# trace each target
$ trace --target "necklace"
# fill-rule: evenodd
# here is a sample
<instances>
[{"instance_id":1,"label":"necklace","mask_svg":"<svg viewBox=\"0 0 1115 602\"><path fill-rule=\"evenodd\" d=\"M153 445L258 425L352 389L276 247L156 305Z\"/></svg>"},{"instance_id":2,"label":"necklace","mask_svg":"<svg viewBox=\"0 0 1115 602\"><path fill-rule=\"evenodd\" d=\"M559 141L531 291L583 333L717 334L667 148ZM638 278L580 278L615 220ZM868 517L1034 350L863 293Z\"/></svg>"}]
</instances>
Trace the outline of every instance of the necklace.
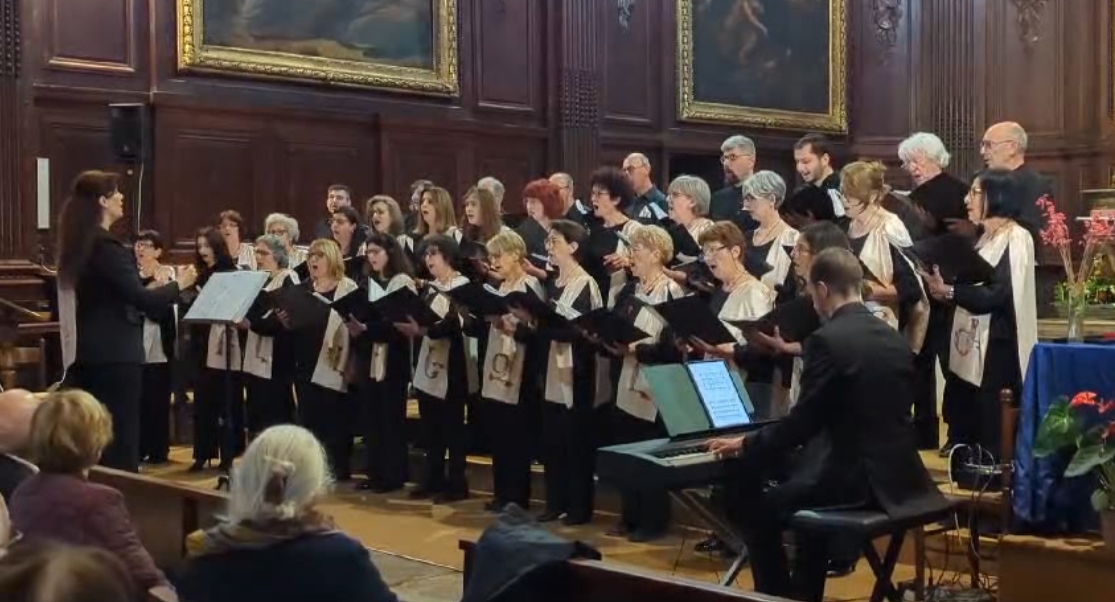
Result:
<instances>
[{"instance_id":1,"label":"necklace","mask_svg":"<svg viewBox=\"0 0 1115 602\"><path fill-rule=\"evenodd\" d=\"M562 271L556 281L556 286L560 288L564 288L570 280L581 275L585 271L580 265L574 264L572 268L567 271Z\"/></svg>"},{"instance_id":2,"label":"necklace","mask_svg":"<svg viewBox=\"0 0 1115 602\"><path fill-rule=\"evenodd\" d=\"M730 293L736 290L746 282L755 279L746 270L740 269L736 276L728 283L724 290Z\"/></svg>"},{"instance_id":3,"label":"necklace","mask_svg":"<svg viewBox=\"0 0 1115 602\"><path fill-rule=\"evenodd\" d=\"M659 283L667 277L663 272L659 272L653 279L645 282L640 282L639 291L648 296L654 289L656 289Z\"/></svg>"},{"instance_id":4,"label":"necklace","mask_svg":"<svg viewBox=\"0 0 1115 602\"><path fill-rule=\"evenodd\" d=\"M786 227L785 223L780 217L775 224L766 229L758 228L753 235L752 242L753 246L760 247L769 243L779 236Z\"/></svg>"}]
</instances>

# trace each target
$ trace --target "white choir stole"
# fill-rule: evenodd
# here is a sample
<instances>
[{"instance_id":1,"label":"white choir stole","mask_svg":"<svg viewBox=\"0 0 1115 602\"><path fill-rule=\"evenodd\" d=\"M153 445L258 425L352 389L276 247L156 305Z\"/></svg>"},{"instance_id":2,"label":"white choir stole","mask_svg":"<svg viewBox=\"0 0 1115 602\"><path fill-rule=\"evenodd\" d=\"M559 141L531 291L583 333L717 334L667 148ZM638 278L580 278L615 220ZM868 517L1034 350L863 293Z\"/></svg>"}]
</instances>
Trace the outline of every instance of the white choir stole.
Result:
<instances>
[{"instance_id":1,"label":"white choir stole","mask_svg":"<svg viewBox=\"0 0 1115 602\"><path fill-rule=\"evenodd\" d=\"M988 264L995 266L999 264L1005 251L1009 249L1009 257L1019 363L1021 374L1025 377L1031 351L1037 340L1037 328L1034 271L1035 258L1032 235L1016 223L1010 223L979 247L978 252ZM977 387L982 386L985 358L988 347L991 314L974 315L958 305L955 309L950 340L949 370L965 381Z\"/></svg>"},{"instance_id":2,"label":"white choir stole","mask_svg":"<svg viewBox=\"0 0 1115 602\"><path fill-rule=\"evenodd\" d=\"M573 404L573 379L574 361L572 343L553 341L550 345L550 351L547 363L544 397L546 401L563 404L570 409ZM590 303L591 309L599 308L602 304L599 288L594 280L586 272L568 281L555 305L557 312L567 319L575 319L580 314L570 306L582 293L586 285L590 290Z\"/></svg>"},{"instance_id":3,"label":"white choir stole","mask_svg":"<svg viewBox=\"0 0 1115 602\"><path fill-rule=\"evenodd\" d=\"M253 331L249 330L246 340L243 367L244 372L265 380L270 380L272 376L272 363L274 352L274 342L273 337L263 336ZM263 288L264 291L273 291L280 288L288 276L296 286L300 282L296 273L287 269L282 269L275 272ZM262 317L267 318L273 312L269 312Z\"/></svg>"},{"instance_id":4,"label":"white choir stole","mask_svg":"<svg viewBox=\"0 0 1115 602\"><path fill-rule=\"evenodd\" d=\"M509 404L518 404L522 381L522 375L526 352L526 348L511 336L492 325L489 329L488 343L483 364L484 369L481 390L481 398ZM536 279L528 275L519 282L512 285L502 284L497 293L502 295L514 291L531 291L542 299L543 295ZM516 326L519 321L512 316L505 316L501 318Z\"/></svg>"},{"instance_id":5,"label":"white choir stole","mask_svg":"<svg viewBox=\"0 0 1115 602\"><path fill-rule=\"evenodd\" d=\"M369 301L374 302L386 295L402 288L410 288L413 292L416 288L414 281L407 274L397 274L388 281L386 290L373 280L369 280ZM375 382L382 382L386 377L386 362L388 350L388 343L373 343L372 348L370 371L370 378Z\"/></svg>"},{"instance_id":6,"label":"white choir stole","mask_svg":"<svg viewBox=\"0 0 1115 602\"><path fill-rule=\"evenodd\" d=\"M913 244L907 229L898 216L886 210L880 210L881 218L871 231L867 233L859 258L872 274L884 285L891 285L894 280L894 268L891 247L907 248ZM928 300L919 277L917 281L921 290L921 299L911 310L904 334L914 353L919 353L923 345L928 324L929 310ZM873 301L865 301L864 305L872 314L881 319L894 329L900 328L897 305L884 304ZM905 262L909 269L916 271L915 266L904 255L900 254L901 261Z\"/></svg>"},{"instance_id":7,"label":"white choir stole","mask_svg":"<svg viewBox=\"0 0 1115 602\"><path fill-rule=\"evenodd\" d=\"M349 357L350 339L342 317L335 311L331 309L315 367L311 377L311 383L331 390L343 392L347 389L345 374ZM348 278L343 278L334 291L334 300L338 300L358 290L356 283ZM317 293L313 293L323 302L329 303L328 299Z\"/></svg>"},{"instance_id":8,"label":"white choir stole","mask_svg":"<svg viewBox=\"0 0 1115 602\"><path fill-rule=\"evenodd\" d=\"M761 282L771 288L782 285L787 277L792 266L792 258L786 247L793 247L796 243L800 232L788 226L775 238L768 250L765 262L772 268L761 276Z\"/></svg>"},{"instance_id":9,"label":"white choir stole","mask_svg":"<svg viewBox=\"0 0 1115 602\"><path fill-rule=\"evenodd\" d=\"M237 328L227 326L223 324L214 324L209 327L207 346L206 367L215 370L221 370L242 371L242 352ZM226 344L226 336L232 353L226 358L226 353L229 348Z\"/></svg>"},{"instance_id":10,"label":"white choir stole","mask_svg":"<svg viewBox=\"0 0 1115 602\"><path fill-rule=\"evenodd\" d=\"M432 339L427 336L423 338L420 349L413 384L416 389L437 399L446 399L448 392L448 364L451 343L449 339ZM435 293L430 302L430 307L438 316L444 319L450 311L450 302L447 296L438 291L451 289L468 282L467 278L458 275L446 288L432 282Z\"/></svg>"},{"instance_id":11,"label":"white choir stole","mask_svg":"<svg viewBox=\"0 0 1115 602\"><path fill-rule=\"evenodd\" d=\"M634 352L624 356L619 378L616 395L616 402L619 409L637 418L650 422L656 421L657 410L652 392L643 374ZM644 307L639 310L633 322L635 326L649 335L647 338L632 345L655 342L665 326L655 312ZM684 292L677 284L665 277L648 295L636 295L639 299L651 305L663 302L668 299L683 296Z\"/></svg>"},{"instance_id":12,"label":"white choir stole","mask_svg":"<svg viewBox=\"0 0 1115 602\"><path fill-rule=\"evenodd\" d=\"M748 342L739 328L729 323L731 321L756 320L773 310L776 296L776 292L761 281L749 279L729 293L728 297L717 315L727 330L735 339L738 344L745 346ZM733 359L728 361L746 381L746 375ZM717 359L707 355L705 359Z\"/></svg>"},{"instance_id":13,"label":"white choir stole","mask_svg":"<svg viewBox=\"0 0 1115 602\"><path fill-rule=\"evenodd\" d=\"M160 324L145 317L143 324L143 342L145 354L145 364L159 364L168 362L162 343L162 333ZM175 269L171 266L162 265L155 273L153 282L147 286L152 287L164 286L175 279ZM177 322L177 309L175 305L172 309L175 316L175 322Z\"/></svg>"}]
</instances>

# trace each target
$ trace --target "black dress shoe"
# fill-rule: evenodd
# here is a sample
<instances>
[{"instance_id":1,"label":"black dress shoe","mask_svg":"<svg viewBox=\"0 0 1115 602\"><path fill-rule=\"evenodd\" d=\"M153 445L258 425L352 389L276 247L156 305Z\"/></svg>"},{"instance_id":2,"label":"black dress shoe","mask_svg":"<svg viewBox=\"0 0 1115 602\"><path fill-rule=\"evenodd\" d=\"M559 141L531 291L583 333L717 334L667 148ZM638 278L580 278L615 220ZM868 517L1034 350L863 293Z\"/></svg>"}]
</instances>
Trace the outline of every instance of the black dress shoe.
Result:
<instances>
[{"instance_id":1,"label":"black dress shoe","mask_svg":"<svg viewBox=\"0 0 1115 602\"><path fill-rule=\"evenodd\" d=\"M417 486L408 493L408 498L413 499L427 499L439 493L439 491L421 486Z\"/></svg>"},{"instance_id":2,"label":"black dress shoe","mask_svg":"<svg viewBox=\"0 0 1115 602\"><path fill-rule=\"evenodd\" d=\"M718 553L724 551L727 547L725 543L718 537L714 534L709 536L709 537L695 545L695 551L699 553Z\"/></svg>"},{"instance_id":3,"label":"black dress shoe","mask_svg":"<svg viewBox=\"0 0 1115 602\"><path fill-rule=\"evenodd\" d=\"M576 526L588 524L592 523L592 516L578 516L567 514L561 521L564 526Z\"/></svg>"},{"instance_id":4,"label":"black dress shoe","mask_svg":"<svg viewBox=\"0 0 1115 602\"><path fill-rule=\"evenodd\" d=\"M468 499L469 495L468 490L450 490L438 494L434 496L433 501L436 504L447 504Z\"/></svg>"},{"instance_id":5,"label":"black dress shoe","mask_svg":"<svg viewBox=\"0 0 1115 602\"><path fill-rule=\"evenodd\" d=\"M193 464L188 468L188 472L194 473L199 472L205 469L208 462L207 460L195 460Z\"/></svg>"},{"instance_id":6,"label":"black dress shoe","mask_svg":"<svg viewBox=\"0 0 1115 602\"><path fill-rule=\"evenodd\" d=\"M546 523L555 521L559 519L563 513L560 511L552 510L548 510L540 514L537 518L538 523Z\"/></svg>"},{"instance_id":7,"label":"black dress shoe","mask_svg":"<svg viewBox=\"0 0 1115 602\"><path fill-rule=\"evenodd\" d=\"M851 561L851 562L836 560L830 560L828 564L827 575L830 578L837 578L849 575L855 571L857 565L857 561Z\"/></svg>"}]
</instances>

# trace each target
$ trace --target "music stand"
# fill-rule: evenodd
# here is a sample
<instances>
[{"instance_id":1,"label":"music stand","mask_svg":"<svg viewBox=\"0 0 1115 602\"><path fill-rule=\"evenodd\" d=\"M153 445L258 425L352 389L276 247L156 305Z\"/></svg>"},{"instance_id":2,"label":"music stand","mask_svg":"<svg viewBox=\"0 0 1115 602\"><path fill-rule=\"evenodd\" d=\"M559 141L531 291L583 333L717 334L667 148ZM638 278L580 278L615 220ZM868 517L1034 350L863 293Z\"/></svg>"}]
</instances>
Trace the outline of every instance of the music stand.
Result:
<instances>
[{"instance_id":1,"label":"music stand","mask_svg":"<svg viewBox=\"0 0 1115 602\"><path fill-rule=\"evenodd\" d=\"M232 337L236 335L236 326L242 322L269 278L265 271L232 271L213 274L206 283L183 319L186 324L203 324L224 327L225 381L225 397L221 417L218 423L219 439L224 443L219 445L222 461L228 458L230 468L236 441L232 423L233 386L232 369ZM229 479L218 481L218 489L229 487Z\"/></svg>"}]
</instances>

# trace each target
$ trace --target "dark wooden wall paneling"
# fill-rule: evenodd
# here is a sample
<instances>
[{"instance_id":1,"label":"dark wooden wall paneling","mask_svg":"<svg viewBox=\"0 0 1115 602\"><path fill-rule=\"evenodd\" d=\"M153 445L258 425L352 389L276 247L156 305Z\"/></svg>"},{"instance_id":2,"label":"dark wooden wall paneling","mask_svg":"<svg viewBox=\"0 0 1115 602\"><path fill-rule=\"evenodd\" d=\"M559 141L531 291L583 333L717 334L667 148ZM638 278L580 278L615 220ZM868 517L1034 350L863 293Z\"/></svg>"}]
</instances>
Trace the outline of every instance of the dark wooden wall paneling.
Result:
<instances>
[{"instance_id":1,"label":"dark wooden wall paneling","mask_svg":"<svg viewBox=\"0 0 1115 602\"><path fill-rule=\"evenodd\" d=\"M419 98L402 94L176 73L175 3L138 0L4 0L4 6L22 8L22 75L0 74L0 119L22 124L19 137L0 151L0 175L19 174L18 202L1 204L0 257L26 256L34 228L33 157L52 158L52 209L57 212L73 174L85 167L121 168L108 150L107 102L149 102L154 118L154 162L144 174L155 179L154 194L143 202L143 225L159 227L175 240L186 240L222 208L237 207L255 225L270 211L290 211L310 230L321 212L325 186L340 180L355 187L360 198L384 191L403 201L414 178L431 177L459 196L482 175L497 175L508 185L507 209L520 211L519 189L529 180L560 168L573 174L582 199L591 169L637 150L649 155L662 186L674 162L708 161L708 173L715 172L720 142L733 133L752 135L759 147L759 166L792 177L791 146L801 133L682 123L676 118L676 7L674 1L637 2L629 27L621 26L615 3L596 0L459 0L461 95L457 99ZM978 166L978 140L987 124L1016 118L1031 131L1030 163L1055 178L1062 201L1078 211L1078 190L1105 184L1113 161L1110 1L1020 2L1013 0L902 0L898 3L849 1L850 137L834 137L841 158L869 157L887 160L899 187L905 185L895 157L896 144L913 130L938 131L954 152L954 169L960 176ZM1036 9L1024 32L1018 10L1028 5ZM17 194L0 184L4 202Z\"/></svg>"}]
</instances>

